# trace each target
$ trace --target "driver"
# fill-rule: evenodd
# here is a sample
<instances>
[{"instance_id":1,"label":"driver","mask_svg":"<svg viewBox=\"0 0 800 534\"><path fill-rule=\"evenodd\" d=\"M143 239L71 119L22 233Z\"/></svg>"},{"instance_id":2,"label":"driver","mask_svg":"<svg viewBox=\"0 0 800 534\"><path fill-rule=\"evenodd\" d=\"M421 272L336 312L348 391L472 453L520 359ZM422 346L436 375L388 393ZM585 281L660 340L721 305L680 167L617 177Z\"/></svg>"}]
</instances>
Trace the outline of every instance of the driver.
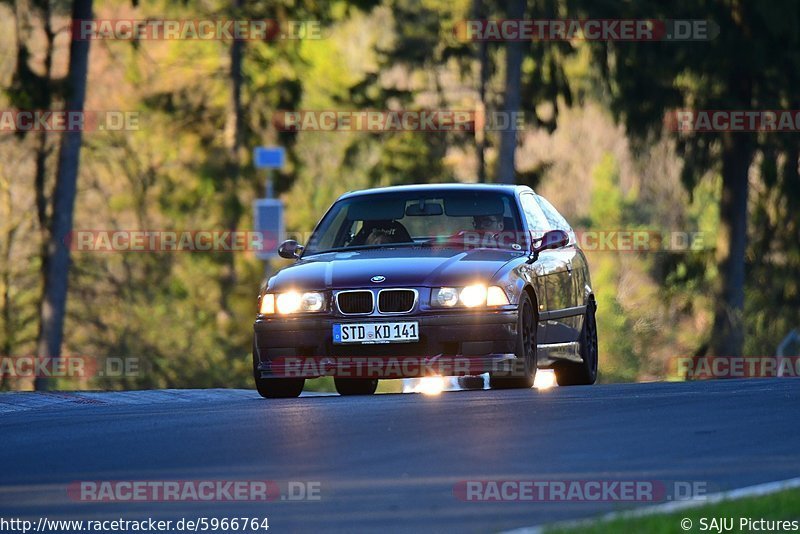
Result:
<instances>
[{"instance_id":1,"label":"driver","mask_svg":"<svg viewBox=\"0 0 800 534\"><path fill-rule=\"evenodd\" d=\"M504 221L502 215L481 215L473 217L473 225L476 230L480 231L495 232L499 232L504 230Z\"/></svg>"}]
</instances>

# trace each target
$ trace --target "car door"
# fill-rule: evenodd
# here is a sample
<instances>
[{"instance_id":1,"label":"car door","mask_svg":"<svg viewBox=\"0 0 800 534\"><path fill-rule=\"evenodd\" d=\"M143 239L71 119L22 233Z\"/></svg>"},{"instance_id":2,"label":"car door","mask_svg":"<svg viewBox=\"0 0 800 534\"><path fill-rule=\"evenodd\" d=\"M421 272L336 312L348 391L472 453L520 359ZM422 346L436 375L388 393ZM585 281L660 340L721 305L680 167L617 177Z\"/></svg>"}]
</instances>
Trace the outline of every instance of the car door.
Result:
<instances>
[{"instance_id":1,"label":"car door","mask_svg":"<svg viewBox=\"0 0 800 534\"><path fill-rule=\"evenodd\" d=\"M540 253L537 260L530 267L532 271L532 280L538 296L539 327L537 330L539 343L551 343L551 329L550 316L556 313L566 305L559 287L560 283L559 274L567 269L564 259L556 250L545 250ZM520 202L529 230L536 239L552 228L538 203L533 193L521 193Z\"/></svg>"},{"instance_id":2,"label":"car door","mask_svg":"<svg viewBox=\"0 0 800 534\"><path fill-rule=\"evenodd\" d=\"M575 236L574 232L564 217L545 199L539 195L535 195L536 200L547 220L550 228L562 230L570 236L570 242L565 246L552 251L558 262L560 268L554 273L552 282L548 284L548 299L553 301L553 308L555 312L548 323L549 344L577 341L582 324L583 308L583 287L586 283L582 276L585 271L584 259L575 245Z\"/></svg>"}]
</instances>

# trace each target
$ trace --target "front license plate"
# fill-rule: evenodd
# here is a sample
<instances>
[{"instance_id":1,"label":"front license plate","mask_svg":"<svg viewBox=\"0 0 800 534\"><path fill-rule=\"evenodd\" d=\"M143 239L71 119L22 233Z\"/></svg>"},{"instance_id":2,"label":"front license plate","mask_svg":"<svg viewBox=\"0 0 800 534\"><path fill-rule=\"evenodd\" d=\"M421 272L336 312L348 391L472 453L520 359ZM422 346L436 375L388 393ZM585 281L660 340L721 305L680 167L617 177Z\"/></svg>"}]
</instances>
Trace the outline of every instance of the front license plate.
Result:
<instances>
[{"instance_id":1,"label":"front license plate","mask_svg":"<svg viewBox=\"0 0 800 534\"><path fill-rule=\"evenodd\" d=\"M413 342L419 340L419 328L417 322L384 322L380 323L359 323L333 324L333 343L338 344L356 343L369 344L399 342Z\"/></svg>"}]
</instances>

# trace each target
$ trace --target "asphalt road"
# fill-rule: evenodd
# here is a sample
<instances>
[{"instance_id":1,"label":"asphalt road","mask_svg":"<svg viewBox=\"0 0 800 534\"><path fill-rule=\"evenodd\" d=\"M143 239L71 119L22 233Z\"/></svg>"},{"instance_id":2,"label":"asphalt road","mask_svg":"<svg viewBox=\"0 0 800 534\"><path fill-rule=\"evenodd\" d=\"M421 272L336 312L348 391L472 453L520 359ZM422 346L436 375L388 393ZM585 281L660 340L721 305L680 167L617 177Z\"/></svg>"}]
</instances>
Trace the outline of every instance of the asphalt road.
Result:
<instances>
[{"instance_id":1,"label":"asphalt road","mask_svg":"<svg viewBox=\"0 0 800 534\"><path fill-rule=\"evenodd\" d=\"M3 453L0 475L0 517L84 519L268 516L271 531L449 531L486 532L576 518L639 505L635 502L465 502L455 497L454 488L462 480L573 480L700 481L712 492L798 476L800 469L800 381L788 379L611 385L519 391L464 391L432 396L396 394L356 398L320 396L274 401L262 400L252 391L232 390L79 394L0 394L0 433ZM265 480L284 486L290 481L319 483L319 500L258 502L80 502L66 493L70 483L85 480Z\"/></svg>"}]
</instances>

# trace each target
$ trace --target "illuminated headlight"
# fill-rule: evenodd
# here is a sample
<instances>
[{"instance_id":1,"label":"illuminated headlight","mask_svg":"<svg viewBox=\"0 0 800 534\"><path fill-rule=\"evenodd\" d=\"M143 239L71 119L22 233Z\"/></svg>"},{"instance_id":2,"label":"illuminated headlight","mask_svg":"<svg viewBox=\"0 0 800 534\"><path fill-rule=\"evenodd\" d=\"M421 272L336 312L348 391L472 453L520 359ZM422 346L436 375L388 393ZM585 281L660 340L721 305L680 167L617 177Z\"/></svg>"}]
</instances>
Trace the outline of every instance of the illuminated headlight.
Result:
<instances>
[{"instance_id":1,"label":"illuminated headlight","mask_svg":"<svg viewBox=\"0 0 800 534\"><path fill-rule=\"evenodd\" d=\"M498 306L509 305L509 300L505 292L501 287L495 286L489 286L487 294L487 306Z\"/></svg>"},{"instance_id":2,"label":"illuminated headlight","mask_svg":"<svg viewBox=\"0 0 800 534\"><path fill-rule=\"evenodd\" d=\"M463 305L467 307L475 307L483 305L486 303L487 293L487 287L484 285L472 285L463 288L460 295L460 299Z\"/></svg>"},{"instance_id":3,"label":"illuminated headlight","mask_svg":"<svg viewBox=\"0 0 800 534\"><path fill-rule=\"evenodd\" d=\"M454 307L458 302L459 296L457 288L446 287L434 289L432 297L432 304L436 306L447 307Z\"/></svg>"},{"instance_id":4,"label":"illuminated headlight","mask_svg":"<svg viewBox=\"0 0 800 534\"><path fill-rule=\"evenodd\" d=\"M433 289L431 300L431 305L435 307L454 307L459 304L465 307L472 308L482 306L503 306L509 304L509 300L504 290L497 286L488 287L482 284L477 284L459 288L444 287Z\"/></svg>"},{"instance_id":5,"label":"illuminated headlight","mask_svg":"<svg viewBox=\"0 0 800 534\"><path fill-rule=\"evenodd\" d=\"M284 293L278 294L276 300L276 307L279 314L290 314L299 311L302 302L302 298L300 294L296 292L288 292Z\"/></svg>"},{"instance_id":6,"label":"illuminated headlight","mask_svg":"<svg viewBox=\"0 0 800 534\"><path fill-rule=\"evenodd\" d=\"M301 293L293 291L277 294L265 294L262 298L260 310L261 314L272 314L276 313L285 315L300 312L316 312L323 311L325 307L325 298L323 294L319 292L309 292Z\"/></svg>"},{"instance_id":7,"label":"illuminated headlight","mask_svg":"<svg viewBox=\"0 0 800 534\"><path fill-rule=\"evenodd\" d=\"M264 294L261 299L261 302L259 312L262 314L275 314L275 298L274 294Z\"/></svg>"}]
</instances>

